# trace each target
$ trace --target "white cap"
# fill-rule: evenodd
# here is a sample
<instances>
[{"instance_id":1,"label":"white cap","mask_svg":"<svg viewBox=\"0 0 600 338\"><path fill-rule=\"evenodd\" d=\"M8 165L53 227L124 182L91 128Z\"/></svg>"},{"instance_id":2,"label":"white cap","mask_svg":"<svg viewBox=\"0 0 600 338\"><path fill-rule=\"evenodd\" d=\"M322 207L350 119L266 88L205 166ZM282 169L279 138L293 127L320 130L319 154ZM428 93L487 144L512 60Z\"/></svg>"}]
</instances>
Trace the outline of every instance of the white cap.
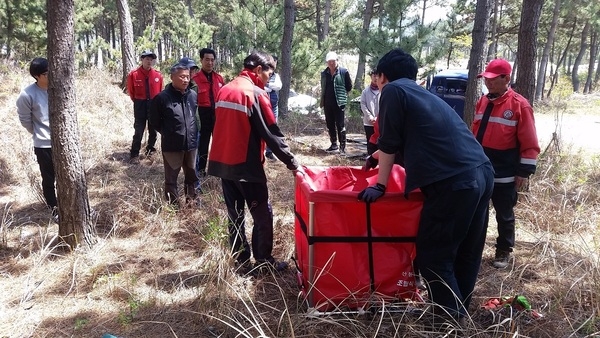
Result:
<instances>
[{"instance_id":1,"label":"white cap","mask_svg":"<svg viewBox=\"0 0 600 338\"><path fill-rule=\"evenodd\" d=\"M338 56L336 52L328 52L326 55L326 62L329 61L333 60L337 60L338 58Z\"/></svg>"}]
</instances>

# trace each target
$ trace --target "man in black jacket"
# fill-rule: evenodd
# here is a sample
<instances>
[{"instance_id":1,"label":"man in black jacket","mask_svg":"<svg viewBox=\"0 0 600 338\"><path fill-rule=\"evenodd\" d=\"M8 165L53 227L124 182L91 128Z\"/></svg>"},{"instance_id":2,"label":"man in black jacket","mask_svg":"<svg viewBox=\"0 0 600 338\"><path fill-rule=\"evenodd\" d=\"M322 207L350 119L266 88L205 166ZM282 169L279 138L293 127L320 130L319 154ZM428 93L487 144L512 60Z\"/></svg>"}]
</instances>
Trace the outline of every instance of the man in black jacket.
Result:
<instances>
[{"instance_id":1,"label":"man in black jacket","mask_svg":"<svg viewBox=\"0 0 600 338\"><path fill-rule=\"evenodd\" d=\"M177 178L182 167L185 175L184 186L187 202L197 199L195 187L198 182L198 178L195 171L195 165L197 150L197 126L196 122L197 94L188 88L190 77L189 65L177 64L170 68L171 83L159 94L152 100L150 108L150 122L161 135L161 145L164 164L165 186L165 197L170 203L178 204Z\"/></svg>"}]
</instances>

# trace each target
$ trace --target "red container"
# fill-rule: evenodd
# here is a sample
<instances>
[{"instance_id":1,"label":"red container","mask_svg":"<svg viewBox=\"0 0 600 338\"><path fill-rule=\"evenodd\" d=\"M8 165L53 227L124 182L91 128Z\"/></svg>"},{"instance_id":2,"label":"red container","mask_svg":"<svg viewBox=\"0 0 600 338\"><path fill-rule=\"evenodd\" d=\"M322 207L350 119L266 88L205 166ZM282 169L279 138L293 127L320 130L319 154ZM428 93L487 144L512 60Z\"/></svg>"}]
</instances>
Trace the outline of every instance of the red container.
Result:
<instances>
[{"instance_id":1,"label":"red container","mask_svg":"<svg viewBox=\"0 0 600 338\"><path fill-rule=\"evenodd\" d=\"M295 229L296 251L298 266L298 281L302 292L311 308L321 311L363 309L372 305L381 306L383 301L396 301L416 298L416 289L412 264L415 257L415 242L422 205L422 194L416 191L404 197L405 172L402 167L395 165L391 173L385 195L372 204L358 201L357 194L367 186L376 184L378 170L364 171L357 167L305 167L306 175L297 174L295 186L295 208L296 214Z\"/></svg>"}]
</instances>

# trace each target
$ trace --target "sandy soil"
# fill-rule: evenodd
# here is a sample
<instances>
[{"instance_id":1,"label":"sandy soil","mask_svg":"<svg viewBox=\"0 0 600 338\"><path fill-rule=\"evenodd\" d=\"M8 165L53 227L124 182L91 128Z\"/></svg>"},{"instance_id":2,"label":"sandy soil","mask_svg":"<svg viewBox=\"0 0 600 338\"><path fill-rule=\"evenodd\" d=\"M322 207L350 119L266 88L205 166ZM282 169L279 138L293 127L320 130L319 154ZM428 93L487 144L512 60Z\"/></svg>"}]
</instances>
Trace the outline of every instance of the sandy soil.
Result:
<instances>
[{"instance_id":1,"label":"sandy soil","mask_svg":"<svg viewBox=\"0 0 600 338\"><path fill-rule=\"evenodd\" d=\"M600 154L600 144L599 140L600 134L600 115L568 114L564 114L560 116L549 114L537 114L535 115L538 138L543 151L552 139L554 131L561 141L560 146L565 149L570 148L577 151L581 150L591 154Z\"/></svg>"}]
</instances>

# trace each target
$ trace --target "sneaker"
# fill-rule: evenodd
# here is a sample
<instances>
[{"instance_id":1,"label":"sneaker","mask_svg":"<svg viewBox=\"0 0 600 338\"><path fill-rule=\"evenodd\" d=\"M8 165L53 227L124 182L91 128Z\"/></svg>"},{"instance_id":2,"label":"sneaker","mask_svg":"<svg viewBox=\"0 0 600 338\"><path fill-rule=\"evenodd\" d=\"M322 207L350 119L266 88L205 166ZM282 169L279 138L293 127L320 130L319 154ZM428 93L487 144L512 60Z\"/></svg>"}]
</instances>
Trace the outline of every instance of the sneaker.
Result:
<instances>
[{"instance_id":1,"label":"sneaker","mask_svg":"<svg viewBox=\"0 0 600 338\"><path fill-rule=\"evenodd\" d=\"M275 161L276 159L276 158L272 152L266 152L265 155L266 158L272 161Z\"/></svg>"},{"instance_id":2,"label":"sneaker","mask_svg":"<svg viewBox=\"0 0 600 338\"><path fill-rule=\"evenodd\" d=\"M324 151L329 152L338 152L339 150L338 146L336 145L338 144L332 144L332 145Z\"/></svg>"},{"instance_id":3,"label":"sneaker","mask_svg":"<svg viewBox=\"0 0 600 338\"><path fill-rule=\"evenodd\" d=\"M495 268L499 269L503 269L507 267L509 265L509 261L511 257L511 252L498 249L497 248L495 255L495 257L492 264Z\"/></svg>"}]
</instances>

